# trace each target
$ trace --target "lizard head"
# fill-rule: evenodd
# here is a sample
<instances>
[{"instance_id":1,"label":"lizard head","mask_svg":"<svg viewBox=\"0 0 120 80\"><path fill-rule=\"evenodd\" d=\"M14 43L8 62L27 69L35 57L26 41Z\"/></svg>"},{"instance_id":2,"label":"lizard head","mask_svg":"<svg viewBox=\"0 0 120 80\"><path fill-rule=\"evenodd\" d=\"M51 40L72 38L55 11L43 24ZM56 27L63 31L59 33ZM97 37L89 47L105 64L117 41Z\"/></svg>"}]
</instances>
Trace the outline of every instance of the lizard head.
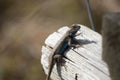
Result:
<instances>
[{"instance_id":1,"label":"lizard head","mask_svg":"<svg viewBox=\"0 0 120 80\"><path fill-rule=\"evenodd\" d=\"M70 37L74 37L77 32L81 27L79 24L74 24L73 26L72 24L70 31L69 30L69 35Z\"/></svg>"}]
</instances>

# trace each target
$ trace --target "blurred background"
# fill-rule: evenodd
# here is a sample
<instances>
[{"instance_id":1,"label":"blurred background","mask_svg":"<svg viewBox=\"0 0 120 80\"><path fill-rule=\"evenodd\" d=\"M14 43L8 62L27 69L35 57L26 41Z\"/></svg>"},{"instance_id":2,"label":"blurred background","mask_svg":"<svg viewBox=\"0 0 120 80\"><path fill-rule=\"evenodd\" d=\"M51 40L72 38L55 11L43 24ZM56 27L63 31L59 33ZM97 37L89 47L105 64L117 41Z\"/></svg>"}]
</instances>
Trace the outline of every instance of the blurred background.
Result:
<instances>
[{"instance_id":1,"label":"blurred background","mask_svg":"<svg viewBox=\"0 0 120 80\"><path fill-rule=\"evenodd\" d=\"M88 16L85 3L85 0L0 0L0 80L45 80L45 75L40 62L41 50L42 45L44 45L44 41L50 33L54 32L55 31L59 28L65 25L69 26L76 23L82 24L90 27L89 19ZM90 0L91 6L93 12L96 29L97 32L101 33L101 30L102 16L107 13L112 12L120 12L120 0L100 0L102 1L96 0Z\"/></svg>"}]
</instances>

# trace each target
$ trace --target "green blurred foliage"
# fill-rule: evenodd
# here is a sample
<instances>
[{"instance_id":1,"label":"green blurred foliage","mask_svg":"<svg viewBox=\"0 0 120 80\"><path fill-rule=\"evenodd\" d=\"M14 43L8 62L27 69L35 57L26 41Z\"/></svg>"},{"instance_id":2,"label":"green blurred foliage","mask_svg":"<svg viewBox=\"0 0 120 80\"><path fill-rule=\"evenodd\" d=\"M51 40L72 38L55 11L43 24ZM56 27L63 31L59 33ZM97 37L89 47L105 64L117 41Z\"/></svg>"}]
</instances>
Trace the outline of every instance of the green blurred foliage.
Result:
<instances>
[{"instance_id":1,"label":"green blurred foliage","mask_svg":"<svg viewBox=\"0 0 120 80\"><path fill-rule=\"evenodd\" d=\"M0 80L45 80L45 75L40 63L41 48L44 43L45 38L51 33L56 30L60 27L67 25L69 26L73 24L77 23L85 25L90 26L86 8L84 0L68 0L70 1L64 0L0 0ZM96 30L101 33L101 28L102 16L107 12L116 11L114 10L119 11L119 5L118 7L119 0L103 0L99 1L93 0L92 2L91 0L91 5L93 12L94 17L96 26ZM112 2L113 1L118 1L116 5L115 4L111 4ZM109 2L107 6L105 5Z\"/></svg>"}]
</instances>

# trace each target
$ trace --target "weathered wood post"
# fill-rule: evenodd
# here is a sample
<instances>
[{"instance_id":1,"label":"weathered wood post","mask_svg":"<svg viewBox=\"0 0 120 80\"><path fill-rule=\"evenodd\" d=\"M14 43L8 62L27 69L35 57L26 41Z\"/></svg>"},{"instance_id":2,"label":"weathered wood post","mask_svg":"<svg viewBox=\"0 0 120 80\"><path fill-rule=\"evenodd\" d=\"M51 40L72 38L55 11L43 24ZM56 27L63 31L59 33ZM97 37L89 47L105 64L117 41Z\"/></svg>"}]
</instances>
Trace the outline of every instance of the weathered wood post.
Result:
<instances>
[{"instance_id":1,"label":"weathered wood post","mask_svg":"<svg viewBox=\"0 0 120 80\"><path fill-rule=\"evenodd\" d=\"M74 49L75 50L71 49L70 50L66 52L66 56L70 59L76 63L74 63L68 60L66 60L65 67L61 67L61 75L62 79L67 80L110 80L108 70L106 65L102 60L102 56L101 58L102 52L102 39L101 35L96 32L80 24L81 28L78 33L82 33L80 35L76 37L79 40L81 47ZM59 45L60 40L61 42L62 37L69 28L70 27L66 27L68 26L60 28L57 32L55 32L48 37L45 41L45 46L42 46L42 50L41 63L46 74L48 75L49 60L49 56L50 58L52 52L56 47L56 45ZM61 80L60 76L59 76L57 71L56 66L55 66L52 72L51 77L52 80Z\"/></svg>"},{"instance_id":2,"label":"weathered wood post","mask_svg":"<svg viewBox=\"0 0 120 80\"><path fill-rule=\"evenodd\" d=\"M104 61L108 64L109 69L111 78L113 79L111 80L120 80L120 13L110 13L112 14L108 14L104 16L103 21L103 27L102 31L103 39L103 57Z\"/></svg>"}]
</instances>

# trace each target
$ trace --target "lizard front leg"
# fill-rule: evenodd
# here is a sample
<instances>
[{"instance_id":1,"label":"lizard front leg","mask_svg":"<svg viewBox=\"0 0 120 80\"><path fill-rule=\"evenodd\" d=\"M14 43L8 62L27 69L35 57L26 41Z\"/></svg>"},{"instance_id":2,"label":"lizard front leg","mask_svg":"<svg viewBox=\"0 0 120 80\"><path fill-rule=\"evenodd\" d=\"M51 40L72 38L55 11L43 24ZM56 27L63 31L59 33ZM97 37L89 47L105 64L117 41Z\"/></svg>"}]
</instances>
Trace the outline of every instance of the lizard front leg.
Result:
<instances>
[{"instance_id":1,"label":"lizard front leg","mask_svg":"<svg viewBox=\"0 0 120 80\"><path fill-rule=\"evenodd\" d=\"M68 41L68 45L74 49L80 47L79 42L78 43L77 39L73 38L71 40L71 37Z\"/></svg>"}]
</instances>

